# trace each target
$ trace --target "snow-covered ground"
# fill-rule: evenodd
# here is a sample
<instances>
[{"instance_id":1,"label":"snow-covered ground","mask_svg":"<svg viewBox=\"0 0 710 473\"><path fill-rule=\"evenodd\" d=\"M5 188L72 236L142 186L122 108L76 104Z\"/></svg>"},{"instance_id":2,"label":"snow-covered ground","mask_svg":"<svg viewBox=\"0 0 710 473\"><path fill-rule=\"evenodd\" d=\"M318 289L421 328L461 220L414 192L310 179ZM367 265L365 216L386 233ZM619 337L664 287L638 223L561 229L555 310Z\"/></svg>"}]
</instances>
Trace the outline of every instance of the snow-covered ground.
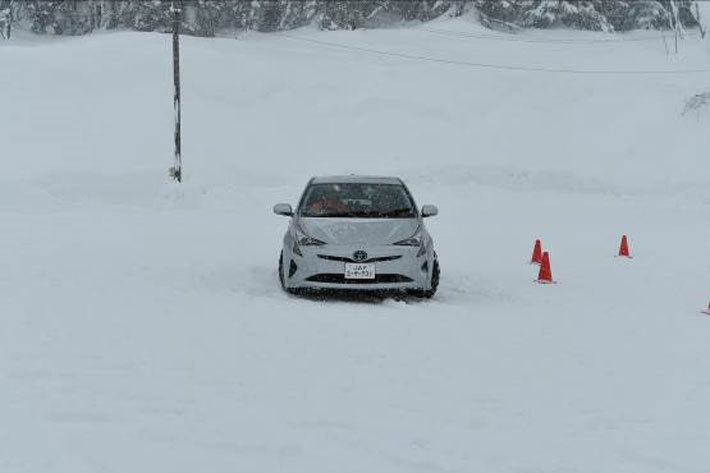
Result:
<instances>
[{"instance_id":1,"label":"snow-covered ground","mask_svg":"<svg viewBox=\"0 0 710 473\"><path fill-rule=\"evenodd\" d=\"M710 317L699 313L710 297L710 115L680 116L686 98L710 89L710 73L596 74L589 71L687 71L710 68L709 43L692 37L681 42L679 55L668 54L657 31L618 36L563 31L529 32L511 38L459 20L406 29L325 33L307 29L283 35L247 34L236 39L182 39L184 184L169 184L166 171L172 160L172 78L169 36L120 32L53 41L20 35L0 45L0 469L4 472L433 472L706 472L710 464ZM279 290L275 269L285 220L270 213L274 202L294 202L311 174L350 173L397 174L407 181L419 203L438 204L441 215L429 221L442 263L442 286L433 301L358 299L317 300L287 296ZM549 250L557 285L534 285L536 269L527 264L535 237ZM629 234L634 260L614 259L621 233ZM579 71L572 73L478 68L472 63Z\"/></svg>"}]
</instances>

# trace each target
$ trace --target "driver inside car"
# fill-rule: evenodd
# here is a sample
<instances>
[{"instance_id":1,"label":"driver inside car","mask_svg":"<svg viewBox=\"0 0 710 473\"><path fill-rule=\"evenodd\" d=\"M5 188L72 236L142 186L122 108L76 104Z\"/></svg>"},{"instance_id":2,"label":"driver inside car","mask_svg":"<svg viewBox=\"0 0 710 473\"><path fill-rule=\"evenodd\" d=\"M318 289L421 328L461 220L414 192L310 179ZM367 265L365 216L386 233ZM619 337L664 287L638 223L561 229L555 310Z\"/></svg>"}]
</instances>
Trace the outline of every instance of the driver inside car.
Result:
<instances>
[{"instance_id":1,"label":"driver inside car","mask_svg":"<svg viewBox=\"0 0 710 473\"><path fill-rule=\"evenodd\" d=\"M320 214L334 214L343 213L348 211L347 205L342 202L335 187L329 187L323 195L308 207L309 212Z\"/></svg>"}]
</instances>

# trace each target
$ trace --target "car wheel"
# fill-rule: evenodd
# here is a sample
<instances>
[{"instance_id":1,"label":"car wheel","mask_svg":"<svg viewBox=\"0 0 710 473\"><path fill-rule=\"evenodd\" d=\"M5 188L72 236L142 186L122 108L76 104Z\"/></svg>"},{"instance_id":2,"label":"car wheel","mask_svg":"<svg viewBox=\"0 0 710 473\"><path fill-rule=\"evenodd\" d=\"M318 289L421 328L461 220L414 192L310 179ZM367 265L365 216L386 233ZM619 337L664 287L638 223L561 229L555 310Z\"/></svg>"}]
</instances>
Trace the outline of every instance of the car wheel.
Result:
<instances>
[{"instance_id":1,"label":"car wheel","mask_svg":"<svg viewBox=\"0 0 710 473\"><path fill-rule=\"evenodd\" d=\"M431 288L428 290L420 290L409 292L413 295L417 297L427 298L432 298L437 291L439 285L440 275L440 270L438 260L435 259L433 265L431 280Z\"/></svg>"},{"instance_id":2,"label":"car wheel","mask_svg":"<svg viewBox=\"0 0 710 473\"><path fill-rule=\"evenodd\" d=\"M437 290L439 285L440 275L440 271L439 264L436 258L433 265L431 283L431 289L423 292L424 297L429 298L433 297Z\"/></svg>"},{"instance_id":3,"label":"car wheel","mask_svg":"<svg viewBox=\"0 0 710 473\"><path fill-rule=\"evenodd\" d=\"M294 295L299 294L299 290L295 288L287 288L285 282L284 270L283 259L283 253L282 251L279 257L278 272L279 280L282 290L290 294Z\"/></svg>"},{"instance_id":4,"label":"car wheel","mask_svg":"<svg viewBox=\"0 0 710 473\"><path fill-rule=\"evenodd\" d=\"M286 291L285 280L284 281L283 260L283 252L281 252L279 257L278 270L279 281L282 289Z\"/></svg>"}]
</instances>

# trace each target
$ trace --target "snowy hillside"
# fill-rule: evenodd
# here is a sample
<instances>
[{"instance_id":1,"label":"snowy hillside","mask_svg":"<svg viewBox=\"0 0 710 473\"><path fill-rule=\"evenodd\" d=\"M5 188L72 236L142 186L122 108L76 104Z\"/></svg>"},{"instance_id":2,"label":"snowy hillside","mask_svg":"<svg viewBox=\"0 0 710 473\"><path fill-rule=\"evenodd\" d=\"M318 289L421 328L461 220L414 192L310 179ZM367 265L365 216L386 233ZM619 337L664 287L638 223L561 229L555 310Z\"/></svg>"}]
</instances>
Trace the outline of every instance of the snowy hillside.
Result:
<instances>
[{"instance_id":1,"label":"snowy hillside","mask_svg":"<svg viewBox=\"0 0 710 473\"><path fill-rule=\"evenodd\" d=\"M504 36L457 19L404 30L251 34L234 39L183 38L184 184L169 183L166 174L172 158L172 82L169 36L121 32L59 41L19 34L0 45L0 321L0 471L5 472L412 472L704 472L710 464L710 350L710 317L699 313L710 299L710 114L681 115L686 98L710 90L709 44L691 35L670 55L658 31L619 35L550 31ZM360 299L320 300L287 296L277 287L276 262L286 220L270 213L274 202L295 202L310 175L354 172L404 177L420 204L438 204L441 214L428 223L443 266L440 291L432 301ZM536 237L550 252L556 285L534 285L536 268L527 264ZM614 258L622 232L629 234L633 261Z\"/></svg>"}]
</instances>

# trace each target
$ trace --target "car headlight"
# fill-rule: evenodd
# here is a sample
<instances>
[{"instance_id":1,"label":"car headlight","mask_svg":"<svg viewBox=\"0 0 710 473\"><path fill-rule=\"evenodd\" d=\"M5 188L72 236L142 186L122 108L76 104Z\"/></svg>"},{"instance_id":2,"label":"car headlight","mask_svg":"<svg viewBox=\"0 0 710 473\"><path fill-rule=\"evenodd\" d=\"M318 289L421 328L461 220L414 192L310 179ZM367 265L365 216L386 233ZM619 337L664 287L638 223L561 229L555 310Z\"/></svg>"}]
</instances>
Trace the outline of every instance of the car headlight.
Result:
<instances>
[{"instance_id":1,"label":"car headlight","mask_svg":"<svg viewBox=\"0 0 710 473\"><path fill-rule=\"evenodd\" d=\"M321 246L326 245L326 243L322 241L315 238L310 237L303 235L301 235L298 240L299 245L302 246Z\"/></svg>"},{"instance_id":2,"label":"car headlight","mask_svg":"<svg viewBox=\"0 0 710 473\"><path fill-rule=\"evenodd\" d=\"M407 246L418 247L422 246L423 243L422 238L420 234L418 234L414 236L394 243L392 244L399 246Z\"/></svg>"},{"instance_id":3,"label":"car headlight","mask_svg":"<svg viewBox=\"0 0 710 473\"><path fill-rule=\"evenodd\" d=\"M299 256L303 256L300 247L303 246L322 246L327 244L322 241L315 238L310 237L300 232L296 232L295 238L293 246L292 251Z\"/></svg>"},{"instance_id":4,"label":"car headlight","mask_svg":"<svg viewBox=\"0 0 710 473\"><path fill-rule=\"evenodd\" d=\"M415 235L409 238L393 243L395 245L399 246L403 246L418 247L419 249L416 256L419 257L425 254L426 250L426 244L424 239L420 232L415 234Z\"/></svg>"}]
</instances>

